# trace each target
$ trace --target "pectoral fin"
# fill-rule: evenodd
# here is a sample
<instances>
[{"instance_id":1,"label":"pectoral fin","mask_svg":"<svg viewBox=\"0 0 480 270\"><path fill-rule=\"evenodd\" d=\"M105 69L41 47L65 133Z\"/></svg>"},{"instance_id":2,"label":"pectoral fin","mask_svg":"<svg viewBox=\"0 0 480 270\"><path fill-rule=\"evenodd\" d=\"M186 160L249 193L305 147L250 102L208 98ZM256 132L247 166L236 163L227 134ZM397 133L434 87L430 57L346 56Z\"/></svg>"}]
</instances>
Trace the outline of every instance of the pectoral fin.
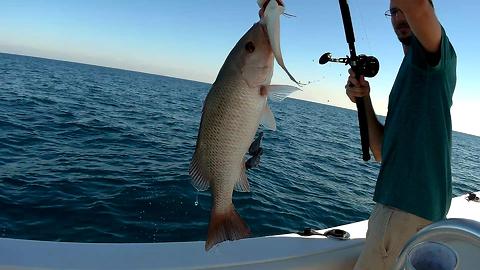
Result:
<instances>
[{"instance_id":1,"label":"pectoral fin","mask_svg":"<svg viewBox=\"0 0 480 270\"><path fill-rule=\"evenodd\" d=\"M282 101L287 97L294 92L299 91L301 91L301 89L297 87L293 86L285 85L267 85L269 86L264 86L263 91L267 91L266 92L269 98L273 101L278 102Z\"/></svg>"},{"instance_id":2,"label":"pectoral fin","mask_svg":"<svg viewBox=\"0 0 480 270\"><path fill-rule=\"evenodd\" d=\"M276 123L273 114L270 109L268 105L266 103L261 116L260 123L261 125L271 130L275 131L276 129Z\"/></svg>"}]
</instances>

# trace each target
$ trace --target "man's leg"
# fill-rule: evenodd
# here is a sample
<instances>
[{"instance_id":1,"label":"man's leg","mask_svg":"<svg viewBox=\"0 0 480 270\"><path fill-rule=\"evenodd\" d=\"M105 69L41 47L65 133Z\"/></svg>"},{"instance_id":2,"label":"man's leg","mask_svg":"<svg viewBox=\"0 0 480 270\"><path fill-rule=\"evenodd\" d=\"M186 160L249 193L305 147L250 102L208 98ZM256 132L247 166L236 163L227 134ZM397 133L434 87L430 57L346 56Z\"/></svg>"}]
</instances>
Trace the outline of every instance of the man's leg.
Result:
<instances>
[{"instance_id":1,"label":"man's leg","mask_svg":"<svg viewBox=\"0 0 480 270\"><path fill-rule=\"evenodd\" d=\"M391 208L377 203L369 219L368 228L365 246L355 266L354 270L387 270L392 269L396 262L398 256L407 241L417 232L422 228L431 223L430 221L397 209Z\"/></svg>"},{"instance_id":2,"label":"man's leg","mask_svg":"<svg viewBox=\"0 0 480 270\"><path fill-rule=\"evenodd\" d=\"M382 249L381 245L379 245L383 240L383 234L385 230L386 224L390 218L391 213L387 211L388 209L381 204L377 203L373 210L368 222L368 228L367 232L365 245L355 265L354 270L367 270L384 269L384 264L383 260L385 253Z\"/></svg>"},{"instance_id":3,"label":"man's leg","mask_svg":"<svg viewBox=\"0 0 480 270\"><path fill-rule=\"evenodd\" d=\"M386 269L391 269L395 266L398 257L400 253L408 241L420 230L433 222L409 213L396 209L394 209L388 226L385 235L385 248L387 252L387 256L384 261L385 263Z\"/></svg>"}]
</instances>

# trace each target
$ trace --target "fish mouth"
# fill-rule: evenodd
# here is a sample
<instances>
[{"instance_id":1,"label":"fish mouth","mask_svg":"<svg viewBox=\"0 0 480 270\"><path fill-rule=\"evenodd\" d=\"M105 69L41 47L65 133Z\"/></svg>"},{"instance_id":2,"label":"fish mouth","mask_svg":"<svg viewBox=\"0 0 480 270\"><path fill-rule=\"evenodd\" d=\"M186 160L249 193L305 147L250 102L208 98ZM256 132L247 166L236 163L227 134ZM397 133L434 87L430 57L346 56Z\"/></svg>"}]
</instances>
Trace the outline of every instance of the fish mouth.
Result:
<instances>
[{"instance_id":1,"label":"fish mouth","mask_svg":"<svg viewBox=\"0 0 480 270\"><path fill-rule=\"evenodd\" d=\"M284 12L285 8L283 4L282 0L258 0L258 4L262 7L261 12L264 10L260 20L260 24L266 28L267 35L275 58L277 62L282 68L286 72L290 79L298 85L302 85L290 74L284 63L281 51L280 44L280 17ZM265 6L265 9L262 8Z\"/></svg>"},{"instance_id":2,"label":"fish mouth","mask_svg":"<svg viewBox=\"0 0 480 270\"><path fill-rule=\"evenodd\" d=\"M264 15L265 9L266 11L267 6L271 0L257 0L257 3L261 9L260 8L259 15L261 19ZM285 6L282 0L275 0L279 6L285 7Z\"/></svg>"}]
</instances>

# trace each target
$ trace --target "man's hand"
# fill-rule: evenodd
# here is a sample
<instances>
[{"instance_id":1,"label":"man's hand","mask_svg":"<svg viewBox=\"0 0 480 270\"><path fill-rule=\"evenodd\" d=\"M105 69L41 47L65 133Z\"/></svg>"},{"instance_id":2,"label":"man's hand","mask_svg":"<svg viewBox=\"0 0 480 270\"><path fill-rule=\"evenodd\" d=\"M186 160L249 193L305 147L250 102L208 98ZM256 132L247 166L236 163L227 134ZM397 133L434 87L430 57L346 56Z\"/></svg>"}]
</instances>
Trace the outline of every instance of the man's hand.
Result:
<instances>
[{"instance_id":1,"label":"man's hand","mask_svg":"<svg viewBox=\"0 0 480 270\"><path fill-rule=\"evenodd\" d=\"M347 96L349 97L352 102L356 103L356 98L363 97L363 101L365 106L365 110L368 130L369 136L368 135L370 148L373 154L376 161L381 162L382 160L381 153L383 141L384 127L378 120L375 113L371 102L370 95L370 87L368 81L364 80L364 76L360 76L358 80L356 79L355 72L351 69L349 69L349 77L347 83L345 87Z\"/></svg>"},{"instance_id":2,"label":"man's hand","mask_svg":"<svg viewBox=\"0 0 480 270\"><path fill-rule=\"evenodd\" d=\"M348 71L350 75L348 79L347 83L345 87L347 96L349 97L352 102L356 103L356 98L358 97L362 97L369 96L370 91L370 87L368 81L365 80L363 74L358 81L356 78L356 76L353 70L349 69Z\"/></svg>"}]
</instances>

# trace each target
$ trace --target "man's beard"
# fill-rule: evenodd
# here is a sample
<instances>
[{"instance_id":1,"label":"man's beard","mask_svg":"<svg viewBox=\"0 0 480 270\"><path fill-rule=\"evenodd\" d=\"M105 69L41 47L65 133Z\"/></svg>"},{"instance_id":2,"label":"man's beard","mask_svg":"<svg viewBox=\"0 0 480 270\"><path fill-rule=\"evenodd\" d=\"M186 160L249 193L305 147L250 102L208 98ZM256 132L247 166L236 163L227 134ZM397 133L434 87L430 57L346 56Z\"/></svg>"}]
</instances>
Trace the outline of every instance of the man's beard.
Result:
<instances>
[{"instance_id":1,"label":"man's beard","mask_svg":"<svg viewBox=\"0 0 480 270\"><path fill-rule=\"evenodd\" d=\"M404 37L397 36L400 42L405 46L410 46L411 42L411 40L412 34L407 35L409 36L405 36L401 35ZM408 23L404 22L403 22L398 25L397 24L397 29L407 28L410 29ZM401 31L398 32L401 33Z\"/></svg>"},{"instance_id":2,"label":"man's beard","mask_svg":"<svg viewBox=\"0 0 480 270\"><path fill-rule=\"evenodd\" d=\"M398 37L399 41L405 46L410 46L411 42L412 36L407 36L409 37Z\"/></svg>"}]
</instances>

